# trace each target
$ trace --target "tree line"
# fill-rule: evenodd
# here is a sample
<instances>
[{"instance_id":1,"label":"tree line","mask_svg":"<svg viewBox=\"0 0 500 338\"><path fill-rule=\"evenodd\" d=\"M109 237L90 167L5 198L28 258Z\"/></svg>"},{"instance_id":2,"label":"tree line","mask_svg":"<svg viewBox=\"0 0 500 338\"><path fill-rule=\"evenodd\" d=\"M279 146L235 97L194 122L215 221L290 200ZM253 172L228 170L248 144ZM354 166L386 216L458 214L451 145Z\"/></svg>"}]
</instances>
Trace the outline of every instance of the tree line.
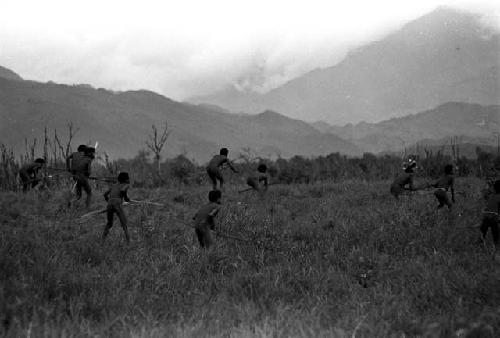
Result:
<instances>
[{"instance_id":1,"label":"tree line","mask_svg":"<svg viewBox=\"0 0 500 338\"><path fill-rule=\"evenodd\" d=\"M435 177L439 175L446 164L454 164L458 176L498 177L500 170L500 155L484 151L478 147L475 159L459 156L459 145L455 143L456 150L451 155L445 155L443 151L429 151L424 148L422 154L399 156L393 154L377 155L366 153L359 157L350 157L336 152L325 156L307 157L298 155L288 159L280 158L273 160L258 157L249 149L244 149L232 160L242 174L228 176L229 181L244 184L247 174L255 170L258 164L265 163L269 169L272 182L285 184L302 183L312 183L325 180L333 181L352 180L391 180L401 172L403 163L409 156L417 160L420 175L427 177ZM174 158L162 159L161 153L166 144L171 131L166 122L162 131L153 126L144 148L134 158L111 160L106 152L99 152L93 167L93 177L114 177L121 171L130 172L135 187L198 185L206 183L205 165L199 165L186 154L179 155ZM39 157L44 158L47 164L44 175L47 185L56 186L67 183L68 177L50 170L56 168L65 168L66 158L76 146L72 144L78 130L69 122L67 137L63 140L55 129L51 134L45 128L41 154L36 154L37 139L25 140L25 153L15 154L12 149L0 143L0 190L14 190L18 188L17 174L21 166Z\"/></svg>"}]
</instances>

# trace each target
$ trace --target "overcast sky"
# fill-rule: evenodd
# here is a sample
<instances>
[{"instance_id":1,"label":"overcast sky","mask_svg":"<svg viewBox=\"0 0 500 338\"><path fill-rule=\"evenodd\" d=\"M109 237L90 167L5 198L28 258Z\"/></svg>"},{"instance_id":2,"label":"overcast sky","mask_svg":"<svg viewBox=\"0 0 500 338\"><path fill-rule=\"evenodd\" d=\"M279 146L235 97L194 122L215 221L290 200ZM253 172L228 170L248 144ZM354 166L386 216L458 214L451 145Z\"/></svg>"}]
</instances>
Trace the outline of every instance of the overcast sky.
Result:
<instances>
[{"instance_id":1,"label":"overcast sky","mask_svg":"<svg viewBox=\"0 0 500 338\"><path fill-rule=\"evenodd\" d=\"M0 0L0 64L17 72L24 78L45 82L50 80L66 84L84 83L116 90L147 89L155 91L177 100L182 100L191 96L207 94L231 84L248 89L266 91L314 68L330 66L341 60L349 48L377 39L441 5L445 5L487 14L484 20L499 26L500 1L496 0L443 0L385 0L369 1L347 0L339 1L241 0L112 1L32 0Z\"/></svg>"}]
</instances>

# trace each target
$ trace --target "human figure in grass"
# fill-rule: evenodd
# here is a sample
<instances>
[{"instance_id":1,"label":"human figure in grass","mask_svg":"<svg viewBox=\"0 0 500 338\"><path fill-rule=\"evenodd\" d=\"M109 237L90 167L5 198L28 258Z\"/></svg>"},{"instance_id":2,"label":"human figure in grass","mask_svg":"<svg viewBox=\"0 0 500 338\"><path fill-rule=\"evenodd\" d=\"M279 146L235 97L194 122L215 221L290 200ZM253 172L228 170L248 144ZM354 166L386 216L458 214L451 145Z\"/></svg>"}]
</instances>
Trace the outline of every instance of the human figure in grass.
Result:
<instances>
[{"instance_id":1,"label":"human figure in grass","mask_svg":"<svg viewBox=\"0 0 500 338\"><path fill-rule=\"evenodd\" d=\"M37 158L34 162L24 165L19 171L19 176L22 187L24 193L31 188L35 188L40 181L38 174L40 170L45 164L45 160L41 158Z\"/></svg>"},{"instance_id":2,"label":"human figure in grass","mask_svg":"<svg viewBox=\"0 0 500 338\"><path fill-rule=\"evenodd\" d=\"M82 189L86 194L86 200L85 202L87 210L90 207L92 195L92 190L88 180L91 170L91 165L92 161L95 157L95 148L84 145L80 145L77 152L72 153L68 158L66 162L67 170L73 175L73 179L75 183L74 189L77 197L74 201L67 202L69 207L74 202L81 199L82 195Z\"/></svg>"},{"instance_id":3,"label":"human figure in grass","mask_svg":"<svg viewBox=\"0 0 500 338\"><path fill-rule=\"evenodd\" d=\"M104 197L107 202L107 223L104 229L102 236L102 242L104 243L105 239L113 225L114 214L117 214L124 232L127 243L130 243L130 238L127 225L127 219L124 212L122 206L124 200L127 204L130 200L127 193L128 191L130 181L129 178L129 174L126 172L121 172L118 176L117 180L118 182L114 183L110 186L109 190L104 193Z\"/></svg>"},{"instance_id":4,"label":"human figure in grass","mask_svg":"<svg viewBox=\"0 0 500 338\"><path fill-rule=\"evenodd\" d=\"M486 206L482 213L482 220L480 228L481 233L484 241L489 228L491 231L495 248L495 260L500 263L500 233L499 228L500 216L500 180L496 180L493 185L494 192L489 194L485 195L486 202Z\"/></svg>"},{"instance_id":5,"label":"human figure in grass","mask_svg":"<svg viewBox=\"0 0 500 338\"><path fill-rule=\"evenodd\" d=\"M232 165L227 156L229 152L227 148L221 148L219 155L215 155L210 161L206 169L213 186L213 190L217 190L217 181L221 182L220 183L220 190L224 192L224 179L221 170L226 164L233 172L238 173L238 172Z\"/></svg>"},{"instance_id":6,"label":"human figure in grass","mask_svg":"<svg viewBox=\"0 0 500 338\"><path fill-rule=\"evenodd\" d=\"M455 203L454 177L453 169L453 165L449 164L444 167L444 172L442 176L435 182L430 184L429 187L435 187L434 195L439 203L436 209L440 209L446 205L450 211L453 205L452 203ZM449 189L451 192L451 202L447 193Z\"/></svg>"},{"instance_id":7,"label":"human figure in grass","mask_svg":"<svg viewBox=\"0 0 500 338\"><path fill-rule=\"evenodd\" d=\"M254 190L262 194L266 192L269 184L269 178L267 172L267 166L264 164L259 164L257 168L257 171L251 174L247 179L247 185L251 187Z\"/></svg>"},{"instance_id":8,"label":"human figure in grass","mask_svg":"<svg viewBox=\"0 0 500 338\"><path fill-rule=\"evenodd\" d=\"M415 172L417 165L416 161L410 159L407 164L405 164L404 168L404 172L395 179L391 185L390 192L397 200L401 194L405 191L415 191L418 189L415 187L414 178Z\"/></svg>"},{"instance_id":9,"label":"human figure in grass","mask_svg":"<svg viewBox=\"0 0 500 338\"><path fill-rule=\"evenodd\" d=\"M195 232L197 236L200 246L203 248L209 249L213 243L212 236L210 232L211 230L215 230L215 223L214 218L218 213L220 209L221 201L222 194L220 190L211 190L208 195L209 202L201 207L196 213L193 218L195 226Z\"/></svg>"}]
</instances>

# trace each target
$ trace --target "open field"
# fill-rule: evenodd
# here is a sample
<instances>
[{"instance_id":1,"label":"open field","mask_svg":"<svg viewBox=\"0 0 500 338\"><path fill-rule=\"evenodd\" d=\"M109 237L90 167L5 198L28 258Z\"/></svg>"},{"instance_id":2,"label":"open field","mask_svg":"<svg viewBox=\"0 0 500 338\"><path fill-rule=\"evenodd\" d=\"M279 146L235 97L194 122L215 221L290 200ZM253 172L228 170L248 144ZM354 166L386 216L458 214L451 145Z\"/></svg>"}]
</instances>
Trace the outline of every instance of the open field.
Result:
<instances>
[{"instance_id":1,"label":"open field","mask_svg":"<svg viewBox=\"0 0 500 338\"><path fill-rule=\"evenodd\" d=\"M127 246L117 219L104 247L99 242L105 218L102 214L82 223L76 219L84 210L69 212L64 207L64 192L56 192L41 199L33 192L25 195L8 192L0 192L0 295L1 333L10 336L80 336L153 337L176 336L309 337L464 336L476 333L478 338L500 336L500 268L492 259L491 237L485 247L479 243L479 231L470 228L480 222L482 182L478 179L469 178L457 180L458 195L454 213L435 210L436 201L431 193L406 196L396 202L388 192L389 182L356 182L272 186L263 202L252 193L238 195L236 187L230 187L223 199L223 208L217 220L220 231L245 238L248 242L218 237L215 249L209 252L200 249L188 224L195 211L206 199L209 186L167 190L130 189L130 198L153 199L167 206L126 206L133 243ZM94 207L105 206L101 193L95 192Z\"/></svg>"}]
</instances>

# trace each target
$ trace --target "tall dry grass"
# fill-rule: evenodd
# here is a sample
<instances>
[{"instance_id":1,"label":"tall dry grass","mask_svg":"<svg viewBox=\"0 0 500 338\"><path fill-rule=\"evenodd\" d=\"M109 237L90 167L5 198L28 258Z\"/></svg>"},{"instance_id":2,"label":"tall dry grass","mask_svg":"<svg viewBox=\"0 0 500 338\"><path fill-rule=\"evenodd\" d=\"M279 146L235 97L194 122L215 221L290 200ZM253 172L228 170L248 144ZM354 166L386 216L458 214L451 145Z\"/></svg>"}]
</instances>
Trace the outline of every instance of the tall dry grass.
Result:
<instances>
[{"instance_id":1,"label":"tall dry grass","mask_svg":"<svg viewBox=\"0 0 500 338\"><path fill-rule=\"evenodd\" d=\"M435 210L436 203L432 194L415 194L396 201L388 193L388 181L327 183L308 185L272 186L263 201L253 193L237 194L237 187L230 187L223 199L223 208L218 218L219 230L250 240L245 242L218 237L214 250L207 252L198 247L192 229L186 225L198 207L205 202L208 186L173 189L137 189L129 191L132 198L165 202L165 207L127 206L132 243L127 246L117 222L103 247L98 243L105 220L103 214L81 224L77 217L85 211L64 209L65 191L55 191L41 200L34 191L26 195L10 192L0 192L0 284L1 333L7 337L28 336L204 337L209 336L248 337L313 337L464 336L476 333L487 338L500 334L500 270L491 258L491 242L482 247L477 230L468 228L479 222L481 181L471 178L458 180L459 195L453 213ZM97 197L93 208L105 204Z\"/></svg>"}]
</instances>

